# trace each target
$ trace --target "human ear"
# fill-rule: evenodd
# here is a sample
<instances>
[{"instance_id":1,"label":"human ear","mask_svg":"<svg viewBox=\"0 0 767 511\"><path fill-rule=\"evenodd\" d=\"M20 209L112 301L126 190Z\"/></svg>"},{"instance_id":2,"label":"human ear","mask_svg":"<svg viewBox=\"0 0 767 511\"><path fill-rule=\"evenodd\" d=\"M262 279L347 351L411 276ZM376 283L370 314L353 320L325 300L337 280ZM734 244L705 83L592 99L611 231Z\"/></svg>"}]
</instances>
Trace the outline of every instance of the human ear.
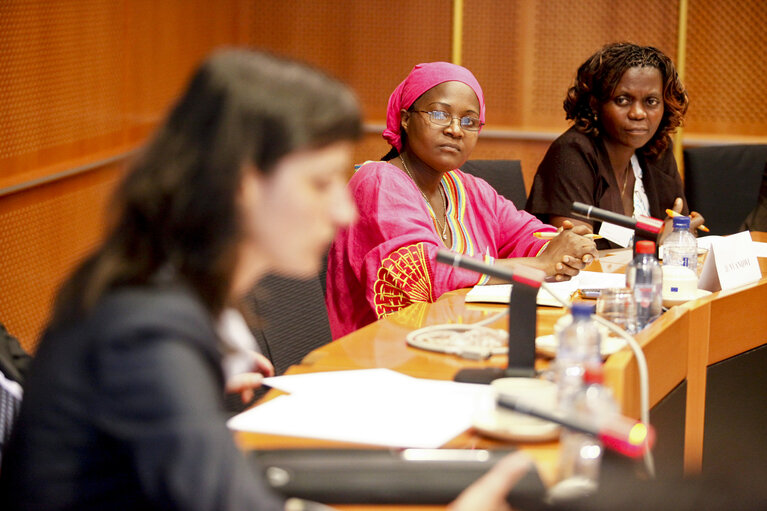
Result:
<instances>
[{"instance_id":1,"label":"human ear","mask_svg":"<svg viewBox=\"0 0 767 511\"><path fill-rule=\"evenodd\" d=\"M401 109L400 113L401 117L400 125L402 130L406 133L407 133L407 128L409 121L411 113L411 112L405 109Z\"/></svg>"}]
</instances>

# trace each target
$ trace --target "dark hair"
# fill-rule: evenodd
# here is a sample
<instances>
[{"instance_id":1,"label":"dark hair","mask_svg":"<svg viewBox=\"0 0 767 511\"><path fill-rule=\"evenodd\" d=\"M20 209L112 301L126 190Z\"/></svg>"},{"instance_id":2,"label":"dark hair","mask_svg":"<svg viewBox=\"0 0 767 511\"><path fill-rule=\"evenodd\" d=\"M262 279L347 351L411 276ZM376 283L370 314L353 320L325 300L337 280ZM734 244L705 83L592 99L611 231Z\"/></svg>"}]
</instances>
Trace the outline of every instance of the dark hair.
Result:
<instances>
[{"instance_id":1,"label":"dark hair","mask_svg":"<svg viewBox=\"0 0 767 511\"><path fill-rule=\"evenodd\" d=\"M195 290L211 312L218 313L224 306L235 262L235 251L241 235L235 199L246 163L251 164L258 172L269 173L281 158L300 149L319 148L339 141L358 139L362 131L358 102L348 87L323 73L302 63L264 53L241 50L225 50L213 55L198 68L185 91L152 141L117 190L112 206L115 220L104 241L69 280L57 298L54 320L63 320L87 311L107 291L119 286L145 284L166 267Z\"/></svg>"},{"instance_id":2,"label":"dark hair","mask_svg":"<svg viewBox=\"0 0 767 511\"><path fill-rule=\"evenodd\" d=\"M592 107L592 103L602 104L609 100L625 72L632 67L653 67L658 69L662 75L664 111L662 120L655 134L643 149L645 155L655 160L670 144L669 134L681 125L689 104L688 95L671 60L659 50L653 47L623 42L606 45L586 60L579 68L573 84L568 90L564 103L566 118L574 120L575 126L582 132L596 138L600 136L600 126L596 111Z\"/></svg>"}]
</instances>

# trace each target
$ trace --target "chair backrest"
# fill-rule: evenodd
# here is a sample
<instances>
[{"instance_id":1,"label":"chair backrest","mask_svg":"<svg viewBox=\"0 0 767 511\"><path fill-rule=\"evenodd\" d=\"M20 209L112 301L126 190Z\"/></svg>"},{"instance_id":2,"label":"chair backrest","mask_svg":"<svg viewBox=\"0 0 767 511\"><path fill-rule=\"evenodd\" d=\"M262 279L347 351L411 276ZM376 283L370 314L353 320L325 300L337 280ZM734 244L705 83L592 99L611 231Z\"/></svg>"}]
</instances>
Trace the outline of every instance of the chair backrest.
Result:
<instances>
[{"instance_id":1,"label":"chair backrest","mask_svg":"<svg viewBox=\"0 0 767 511\"><path fill-rule=\"evenodd\" d=\"M326 344L332 340L323 291L319 277L313 277L305 280L288 278L275 275L269 275L260 281L256 288L249 294L245 301L245 306L254 314L257 321L253 331L262 353L272 361L276 374L282 374L290 366L299 363L311 351Z\"/></svg>"},{"instance_id":2,"label":"chair backrest","mask_svg":"<svg viewBox=\"0 0 767 511\"><path fill-rule=\"evenodd\" d=\"M462 171L481 178L488 182L499 194L513 202L516 207L520 210L524 209L526 202L526 192L520 160L468 160L461 168Z\"/></svg>"},{"instance_id":3,"label":"chair backrest","mask_svg":"<svg viewBox=\"0 0 767 511\"><path fill-rule=\"evenodd\" d=\"M713 234L722 235L737 232L746 217L756 206L764 168L767 161L767 145L726 145L718 146L688 148L684 150L685 192L690 209L700 212L705 218L705 224Z\"/></svg>"},{"instance_id":4,"label":"chair backrest","mask_svg":"<svg viewBox=\"0 0 767 511\"><path fill-rule=\"evenodd\" d=\"M2 371L0 371L0 460L1 462L3 450L10 437L17 415L20 409L22 398L22 390L21 385L16 382L5 377Z\"/></svg>"}]
</instances>

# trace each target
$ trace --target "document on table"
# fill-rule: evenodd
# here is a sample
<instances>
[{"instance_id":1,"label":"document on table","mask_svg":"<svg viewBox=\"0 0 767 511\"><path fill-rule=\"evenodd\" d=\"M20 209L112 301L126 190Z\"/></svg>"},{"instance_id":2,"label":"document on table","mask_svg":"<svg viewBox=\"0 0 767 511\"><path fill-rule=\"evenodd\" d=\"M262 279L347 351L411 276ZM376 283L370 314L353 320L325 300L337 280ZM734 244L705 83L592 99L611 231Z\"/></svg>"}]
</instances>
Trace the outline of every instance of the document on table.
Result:
<instances>
[{"instance_id":1,"label":"document on table","mask_svg":"<svg viewBox=\"0 0 767 511\"><path fill-rule=\"evenodd\" d=\"M756 254L757 257L767 257L767 243L763 242L755 242L754 240L753 244L754 250Z\"/></svg>"},{"instance_id":2,"label":"document on table","mask_svg":"<svg viewBox=\"0 0 767 511\"><path fill-rule=\"evenodd\" d=\"M386 369L371 369L290 375L264 379L267 385L293 394L278 397L229 419L228 426L234 430L351 442L397 448L438 448L470 427L477 410L491 399L489 386L414 378Z\"/></svg>"},{"instance_id":3,"label":"document on table","mask_svg":"<svg viewBox=\"0 0 767 511\"><path fill-rule=\"evenodd\" d=\"M577 289L600 289L618 287L625 287L625 276L622 274L582 271L570 280L563 282L547 283L547 287L551 288L557 294L568 299ZM510 298L512 284L502 284L500 285L482 285L476 286L464 297L467 303L477 302L488 303L508 303ZM540 288L537 297L537 304L547 306L562 306L547 290Z\"/></svg>"}]
</instances>

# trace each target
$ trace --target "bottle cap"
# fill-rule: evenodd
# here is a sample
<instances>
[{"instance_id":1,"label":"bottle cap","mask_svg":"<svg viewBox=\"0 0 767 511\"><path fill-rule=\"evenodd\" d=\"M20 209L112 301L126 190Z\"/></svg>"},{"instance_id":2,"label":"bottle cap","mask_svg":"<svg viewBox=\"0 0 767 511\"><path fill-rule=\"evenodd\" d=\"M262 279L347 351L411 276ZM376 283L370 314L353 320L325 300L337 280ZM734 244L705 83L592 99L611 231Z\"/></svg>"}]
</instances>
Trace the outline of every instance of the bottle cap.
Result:
<instances>
[{"instance_id":1,"label":"bottle cap","mask_svg":"<svg viewBox=\"0 0 767 511\"><path fill-rule=\"evenodd\" d=\"M677 216L673 218L673 228L676 229L682 228L683 229L689 229L690 225L690 217L686 216Z\"/></svg>"},{"instance_id":2,"label":"bottle cap","mask_svg":"<svg viewBox=\"0 0 767 511\"><path fill-rule=\"evenodd\" d=\"M647 240L640 240L642 241L637 241L636 246L636 252L644 254L654 254L655 250L655 242Z\"/></svg>"},{"instance_id":3,"label":"bottle cap","mask_svg":"<svg viewBox=\"0 0 767 511\"><path fill-rule=\"evenodd\" d=\"M574 302L571 307L571 312L572 316L580 318L585 317L590 317L591 314L594 313L595 307L591 304L583 302Z\"/></svg>"},{"instance_id":4,"label":"bottle cap","mask_svg":"<svg viewBox=\"0 0 767 511\"><path fill-rule=\"evenodd\" d=\"M585 369L583 378L585 384L602 384L604 381L604 373L603 368L601 364L594 364L588 365Z\"/></svg>"}]
</instances>

